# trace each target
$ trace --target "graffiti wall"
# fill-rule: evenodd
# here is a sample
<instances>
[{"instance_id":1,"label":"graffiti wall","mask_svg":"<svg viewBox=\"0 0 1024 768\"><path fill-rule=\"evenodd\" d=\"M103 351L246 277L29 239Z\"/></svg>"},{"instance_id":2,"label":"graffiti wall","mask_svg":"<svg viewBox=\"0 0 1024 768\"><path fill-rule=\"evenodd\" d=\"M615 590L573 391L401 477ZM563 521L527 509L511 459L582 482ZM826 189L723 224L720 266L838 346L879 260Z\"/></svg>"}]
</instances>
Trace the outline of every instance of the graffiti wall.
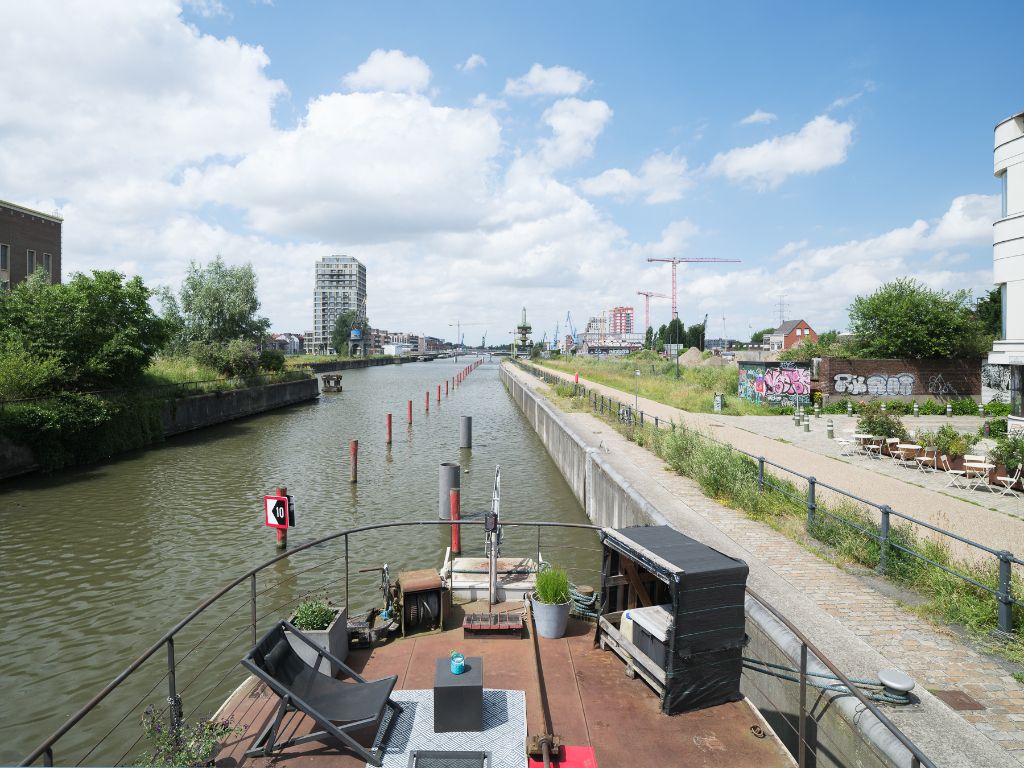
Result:
<instances>
[{"instance_id":1,"label":"graffiti wall","mask_svg":"<svg viewBox=\"0 0 1024 768\"><path fill-rule=\"evenodd\" d=\"M882 360L823 358L820 366L818 383L823 393L836 397L846 397L862 399L885 398L955 399L980 396L982 385L982 367L979 360L920 360L906 359Z\"/></svg>"},{"instance_id":2,"label":"graffiti wall","mask_svg":"<svg viewBox=\"0 0 1024 768\"><path fill-rule=\"evenodd\" d=\"M742 361L738 363L739 371L738 396L752 402L778 405L809 404L811 392L811 370L808 364L752 361Z\"/></svg>"},{"instance_id":3,"label":"graffiti wall","mask_svg":"<svg viewBox=\"0 0 1024 768\"><path fill-rule=\"evenodd\" d=\"M1011 402L1011 380L1012 368L1008 365L997 365L983 364L981 369L982 389L982 403L996 402L1007 403Z\"/></svg>"}]
</instances>

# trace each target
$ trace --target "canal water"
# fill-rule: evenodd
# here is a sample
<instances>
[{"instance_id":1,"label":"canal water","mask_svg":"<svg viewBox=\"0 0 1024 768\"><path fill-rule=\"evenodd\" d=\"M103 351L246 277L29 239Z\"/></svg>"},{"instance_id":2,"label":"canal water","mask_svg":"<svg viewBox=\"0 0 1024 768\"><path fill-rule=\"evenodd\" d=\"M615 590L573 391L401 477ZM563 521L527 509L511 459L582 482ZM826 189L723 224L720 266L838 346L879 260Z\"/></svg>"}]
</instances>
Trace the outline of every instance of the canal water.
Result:
<instances>
[{"instance_id":1,"label":"canal water","mask_svg":"<svg viewBox=\"0 0 1024 768\"><path fill-rule=\"evenodd\" d=\"M586 517L537 438L499 382L497 362L485 362L445 398L443 385L475 357L344 371L344 393L323 394L316 401L176 437L159 446L79 470L9 481L0 486L0 559L5 585L0 613L3 695L0 699L0 765L17 762L181 618L219 588L275 554L274 532L263 524L262 496L285 484L295 501L297 527L288 532L291 547L340 530L373 523L437 519L439 463L460 462L464 516L489 508L495 465L501 465L502 519L587 523ZM176 683L186 717L207 717L244 676L238 661L251 642L249 587L247 582L217 603L176 640ZM166 651L161 650L55 748L56 763L106 764L135 761L145 749L139 715L147 705L167 707ZM393 577L404 568L439 567L450 536L446 526L356 534L350 539L350 606L353 612L378 604L374 574L356 571L388 562ZM340 540L277 562L257 578L259 627L286 616L303 595L322 592L339 604L345 604L344 550ZM540 544L546 560L568 567L575 582L593 584L598 578L597 538L591 531L545 530ZM532 555L537 551L536 531L508 531L502 553ZM483 530L463 528L463 553L482 554ZM473 450L459 450L459 419L473 416ZM349 440L359 439L359 483L349 484ZM394 420L393 446L385 446L385 419L390 411ZM406 401L413 400L413 425L406 424ZM430 412L425 414L424 398L430 391ZM108 733L94 753L86 750Z\"/></svg>"}]
</instances>

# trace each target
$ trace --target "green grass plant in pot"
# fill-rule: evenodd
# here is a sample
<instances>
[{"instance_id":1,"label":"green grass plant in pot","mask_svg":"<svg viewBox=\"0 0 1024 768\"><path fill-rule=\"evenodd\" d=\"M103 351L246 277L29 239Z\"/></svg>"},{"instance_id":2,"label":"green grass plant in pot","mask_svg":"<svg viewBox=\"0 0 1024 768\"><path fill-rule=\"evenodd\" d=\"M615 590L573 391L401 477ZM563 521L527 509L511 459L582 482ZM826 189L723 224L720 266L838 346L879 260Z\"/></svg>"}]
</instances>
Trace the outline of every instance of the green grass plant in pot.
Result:
<instances>
[{"instance_id":1,"label":"green grass plant in pot","mask_svg":"<svg viewBox=\"0 0 1024 768\"><path fill-rule=\"evenodd\" d=\"M540 571L536 577L535 589L531 599L536 629L540 637L551 639L561 638L565 632L570 612L571 598L569 579L565 569L552 567Z\"/></svg>"},{"instance_id":2,"label":"green grass plant in pot","mask_svg":"<svg viewBox=\"0 0 1024 768\"><path fill-rule=\"evenodd\" d=\"M346 660L348 649L347 610L334 606L326 597L312 596L302 599L290 620L292 625L320 647L325 649L342 661ZM317 652L307 644L287 632L289 643L299 656L312 666L316 663ZM321 658L318 669L323 675L334 676L338 672L337 665L325 658Z\"/></svg>"}]
</instances>

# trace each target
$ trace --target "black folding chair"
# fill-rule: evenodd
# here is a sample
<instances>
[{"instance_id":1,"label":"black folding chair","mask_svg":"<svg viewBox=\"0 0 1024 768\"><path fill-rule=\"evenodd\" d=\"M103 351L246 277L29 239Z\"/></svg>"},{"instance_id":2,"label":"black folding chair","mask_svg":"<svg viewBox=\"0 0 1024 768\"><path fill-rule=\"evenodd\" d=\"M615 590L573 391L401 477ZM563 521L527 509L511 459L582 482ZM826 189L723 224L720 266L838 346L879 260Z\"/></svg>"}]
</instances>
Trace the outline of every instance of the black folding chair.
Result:
<instances>
[{"instance_id":1,"label":"black folding chair","mask_svg":"<svg viewBox=\"0 0 1024 768\"><path fill-rule=\"evenodd\" d=\"M262 732L246 756L265 756L294 745L333 736L375 766L381 766L384 749L390 730L403 708L389 697L397 681L397 675L374 681L367 681L337 658L316 644L286 621L279 621L241 661L242 665L268 685L281 699L274 719ZM284 715L290 711L300 711L312 718L321 730L280 742L276 740ZM386 707L393 711L384 730L374 742L379 745L376 749L364 747L349 734L373 725L379 731ZM318 655L312 667L294 651L285 633L286 629L316 650ZM349 682L321 674L317 669L325 656L355 682Z\"/></svg>"}]
</instances>

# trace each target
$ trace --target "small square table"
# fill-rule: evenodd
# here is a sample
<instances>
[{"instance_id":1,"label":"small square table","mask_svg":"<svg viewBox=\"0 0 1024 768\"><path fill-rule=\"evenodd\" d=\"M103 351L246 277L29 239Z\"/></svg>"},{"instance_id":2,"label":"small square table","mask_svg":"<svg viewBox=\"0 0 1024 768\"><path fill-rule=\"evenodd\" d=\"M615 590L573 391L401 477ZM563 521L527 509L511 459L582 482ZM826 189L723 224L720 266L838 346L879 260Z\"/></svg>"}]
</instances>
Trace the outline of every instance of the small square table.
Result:
<instances>
[{"instance_id":1,"label":"small square table","mask_svg":"<svg viewBox=\"0 0 1024 768\"><path fill-rule=\"evenodd\" d=\"M483 657L465 657L465 671L458 675L451 674L450 659L446 657L436 660L435 678L433 691L434 705L434 733L450 732L483 731Z\"/></svg>"}]
</instances>

